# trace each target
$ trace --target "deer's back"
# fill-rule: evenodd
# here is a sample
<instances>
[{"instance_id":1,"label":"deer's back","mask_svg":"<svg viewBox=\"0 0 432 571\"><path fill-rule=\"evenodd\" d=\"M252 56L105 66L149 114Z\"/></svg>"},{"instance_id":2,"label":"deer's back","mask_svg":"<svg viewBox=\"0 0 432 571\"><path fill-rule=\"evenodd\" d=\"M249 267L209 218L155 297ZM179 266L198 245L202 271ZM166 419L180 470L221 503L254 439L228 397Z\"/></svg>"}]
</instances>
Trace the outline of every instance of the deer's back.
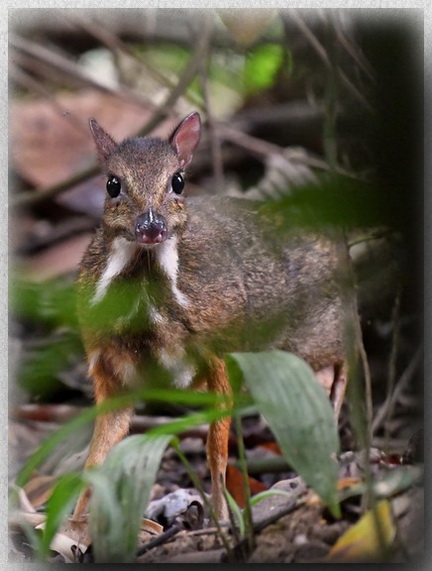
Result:
<instances>
[{"instance_id":1,"label":"deer's back","mask_svg":"<svg viewBox=\"0 0 432 571\"><path fill-rule=\"evenodd\" d=\"M179 247L179 273L178 286L189 301L187 312L190 325L197 334L215 336L221 330L221 347L229 351L280 348L292 351L304 357L316 368L327 365L333 358L336 362L341 355L344 324L343 300L346 286L341 265L346 260L343 245L333 237L312 234L298 228L287 229L287 220L279 228L260 214L256 204L243 199L215 198L198 198L190 200L188 226Z\"/></svg>"}]
</instances>

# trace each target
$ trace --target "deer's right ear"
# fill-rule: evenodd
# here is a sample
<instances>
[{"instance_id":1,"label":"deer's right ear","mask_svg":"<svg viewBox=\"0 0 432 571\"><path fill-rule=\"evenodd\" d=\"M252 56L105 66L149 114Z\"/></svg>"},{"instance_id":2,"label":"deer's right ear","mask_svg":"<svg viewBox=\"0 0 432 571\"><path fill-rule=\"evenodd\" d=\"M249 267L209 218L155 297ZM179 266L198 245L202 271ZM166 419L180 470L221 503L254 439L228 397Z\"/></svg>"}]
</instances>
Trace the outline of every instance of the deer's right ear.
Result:
<instances>
[{"instance_id":1,"label":"deer's right ear","mask_svg":"<svg viewBox=\"0 0 432 571\"><path fill-rule=\"evenodd\" d=\"M114 150L117 144L100 126L95 119L91 118L89 122L90 129L94 139L96 145L99 158L101 162L105 162L109 156Z\"/></svg>"},{"instance_id":2,"label":"deer's right ear","mask_svg":"<svg viewBox=\"0 0 432 571\"><path fill-rule=\"evenodd\" d=\"M199 113L194 112L185 117L175 130L169 140L171 144L173 144L177 152L181 168L186 168L191 161L194 151L200 140L201 124Z\"/></svg>"}]
</instances>

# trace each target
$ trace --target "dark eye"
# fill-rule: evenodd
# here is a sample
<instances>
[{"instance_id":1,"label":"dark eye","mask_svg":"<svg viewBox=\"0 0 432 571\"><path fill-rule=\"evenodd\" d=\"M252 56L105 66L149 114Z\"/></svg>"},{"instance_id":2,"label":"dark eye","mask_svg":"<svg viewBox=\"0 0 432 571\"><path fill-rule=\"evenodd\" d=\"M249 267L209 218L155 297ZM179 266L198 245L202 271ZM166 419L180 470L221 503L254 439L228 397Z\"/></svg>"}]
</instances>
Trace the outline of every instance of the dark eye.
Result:
<instances>
[{"instance_id":1,"label":"dark eye","mask_svg":"<svg viewBox=\"0 0 432 571\"><path fill-rule=\"evenodd\" d=\"M172 178L171 185L173 192L177 194L181 194L184 188L185 183L183 178L181 174L180 173L176 173Z\"/></svg>"},{"instance_id":2,"label":"dark eye","mask_svg":"<svg viewBox=\"0 0 432 571\"><path fill-rule=\"evenodd\" d=\"M111 198L115 198L119 196L121 189L121 184L120 180L116 177L112 176L108 178L108 180L106 186L107 191Z\"/></svg>"}]
</instances>

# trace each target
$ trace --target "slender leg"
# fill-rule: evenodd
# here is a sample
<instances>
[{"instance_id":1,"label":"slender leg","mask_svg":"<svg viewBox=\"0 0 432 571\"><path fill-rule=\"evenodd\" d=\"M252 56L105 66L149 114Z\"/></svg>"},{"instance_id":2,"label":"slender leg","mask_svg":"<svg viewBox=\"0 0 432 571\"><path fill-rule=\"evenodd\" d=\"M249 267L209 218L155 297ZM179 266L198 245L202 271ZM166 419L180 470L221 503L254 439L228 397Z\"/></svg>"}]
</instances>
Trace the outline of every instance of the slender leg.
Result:
<instances>
[{"instance_id":1,"label":"slender leg","mask_svg":"<svg viewBox=\"0 0 432 571\"><path fill-rule=\"evenodd\" d=\"M330 366L315 373L317 379L326 391L332 404L336 421L339 419L340 412L343 402L345 394L347 382L347 367L345 363L340 363Z\"/></svg>"},{"instance_id":2,"label":"slender leg","mask_svg":"<svg viewBox=\"0 0 432 571\"><path fill-rule=\"evenodd\" d=\"M97 417L89 452L85 465L85 469L103 462L111 449L120 441L124 438L128 431L131 417L133 412L133 408L126 408L111 411ZM106 359L101 358L91 366L90 373L93 379L96 403L100 404L109 398L118 395L122 387L122 383L118 376L110 366L110 362ZM71 519L74 522L78 522L83 519L83 515L86 510L91 491L87 489L80 496Z\"/></svg>"},{"instance_id":3,"label":"slender leg","mask_svg":"<svg viewBox=\"0 0 432 571\"><path fill-rule=\"evenodd\" d=\"M228 440L231 418L226 417L211 424L209 431L207 442L207 456L210 469L212 501L216 517L222 521L228 521L228 511L223 493L223 482L225 482L226 469L228 460ZM214 358L207 378L207 383L208 389L220 394L231 394L231 387L227 376L224 359Z\"/></svg>"},{"instance_id":4,"label":"slender leg","mask_svg":"<svg viewBox=\"0 0 432 571\"><path fill-rule=\"evenodd\" d=\"M331 390L330 397L334 409L336 421L339 419L340 411L344 400L348 379L348 369L347 364L344 362L335 366L335 373L334 382Z\"/></svg>"}]
</instances>

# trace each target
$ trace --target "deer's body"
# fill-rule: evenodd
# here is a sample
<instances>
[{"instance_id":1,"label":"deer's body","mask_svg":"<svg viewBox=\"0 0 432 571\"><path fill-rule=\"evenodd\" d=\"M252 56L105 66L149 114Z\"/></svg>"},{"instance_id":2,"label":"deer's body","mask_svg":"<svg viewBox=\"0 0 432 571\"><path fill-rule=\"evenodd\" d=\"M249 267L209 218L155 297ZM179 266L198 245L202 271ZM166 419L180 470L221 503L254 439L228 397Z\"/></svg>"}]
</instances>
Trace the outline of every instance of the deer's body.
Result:
<instances>
[{"instance_id":1,"label":"deer's body","mask_svg":"<svg viewBox=\"0 0 432 571\"><path fill-rule=\"evenodd\" d=\"M128 242L123 238L114 238L114 251L101 228L83 259L80 282L84 296L80 294L82 322L96 321L95 331L88 325L83 329L90 352L102 352L111 347L138 365L150 355L164 364L173 363L174 380L178 386L188 386L193 380L194 363L186 368L192 373L187 379L182 361L186 353L198 355L211 351L222 355L229 351L252 351L277 348L293 352L301 356L317 370L342 358L342 331L341 285L335 271L338 245L330 239L309 235L288 234L280 241L267 239L255 204L241 199L199 197L190 199L187 205L188 221L183 233L149 249ZM99 326L97 315L114 314L105 328ZM98 267L97 262L102 258L106 260L105 265Z\"/></svg>"},{"instance_id":2,"label":"deer's body","mask_svg":"<svg viewBox=\"0 0 432 571\"><path fill-rule=\"evenodd\" d=\"M103 222L82 261L79 281L80 317L97 403L140 383L151 383L149 364L154 361L168 370L176 386L187 387L196 379L204 380L211 391L230 392L222 357L228 352L280 348L302 356L316 370L339 368L343 362L344 296L340 275L341 244L332 238L285 230L260 212L259 206L246 200L203 196L185 201L171 190L179 187L178 175L189 163L199 138L199 117L195 113L183 121L168 142L152 139L129 140L118 145L94 122L92 128L100 158L116 195L118 179L123 183L119 196L108 197ZM87 465L102 462L111 447L128 431L131 410L120 410L100 417L97 422ZM220 518L226 514L219 480L226 468L228 419L212 425L208 446L215 509ZM80 517L85 502L81 499L74 516Z\"/></svg>"}]
</instances>

